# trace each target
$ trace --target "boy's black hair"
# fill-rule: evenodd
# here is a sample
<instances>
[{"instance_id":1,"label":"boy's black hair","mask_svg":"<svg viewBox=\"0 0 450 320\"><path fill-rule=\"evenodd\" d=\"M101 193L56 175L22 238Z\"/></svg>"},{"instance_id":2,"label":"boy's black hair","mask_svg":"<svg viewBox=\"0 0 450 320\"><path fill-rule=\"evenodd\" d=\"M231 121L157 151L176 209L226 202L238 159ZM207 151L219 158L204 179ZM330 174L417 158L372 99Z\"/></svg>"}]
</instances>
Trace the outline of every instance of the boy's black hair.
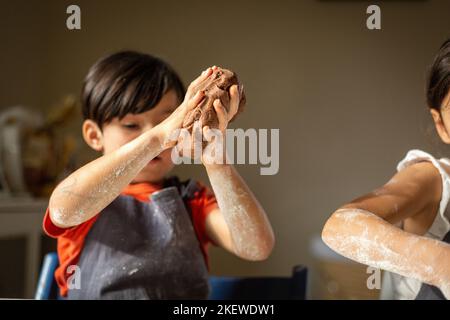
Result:
<instances>
[{"instance_id":1,"label":"boy's black hair","mask_svg":"<svg viewBox=\"0 0 450 320\"><path fill-rule=\"evenodd\" d=\"M429 107L435 109L439 111L441 109L444 99L448 93L450 89L450 38L444 42L444 43L439 50L431 67L429 73L427 85L427 103Z\"/></svg>"},{"instance_id":2,"label":"boy's black hair","mask_svg":"<svg viewBox=\"0 0 450 320\"><path fill-rule=\"evenodd\" d=\"M100 59L90 68L83 85L81 98L82 102L82 111L84 119L90 119L96 122L100 128L117 116L120 120L128 113L137 114L147 111L154 107L168 90L174 90L181 102L184 98L185 88L179 76L166 62L150 55L131 51L121 51Z\"/></svg>"}]
</instances>

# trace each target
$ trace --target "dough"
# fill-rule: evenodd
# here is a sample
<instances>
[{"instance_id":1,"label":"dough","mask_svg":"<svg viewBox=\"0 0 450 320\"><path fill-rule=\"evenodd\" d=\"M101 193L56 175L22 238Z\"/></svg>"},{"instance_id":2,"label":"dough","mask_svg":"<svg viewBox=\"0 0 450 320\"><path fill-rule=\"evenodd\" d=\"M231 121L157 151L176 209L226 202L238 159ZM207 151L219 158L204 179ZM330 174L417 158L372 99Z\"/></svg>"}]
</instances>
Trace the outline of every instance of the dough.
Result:
<instances>
[{"instance_id":1,"label":"dough","mask_svg":"<svg viewBox=\"0 0 450 320\"><path fill-rule=\"evenodd\" d=\"M191 132L195 121L201 121L201 127L208 125L211 128L219 128L219 123L213 104L216 99L220 99L223 105L227 108L229 107L229 102L230 98L229 93L229 88L235 84L239 86L237 75L233 72L226 69L218 68L214 70L212 74L195 88L194 92L201 90L205 90L205 97L199 105L188 113L185 118L182 126ZM242 112L244 106L246 101L245 95L242 93L238 111L230 121L230 122L234 120L238 113Z\"/></svg>"}]
</instances>

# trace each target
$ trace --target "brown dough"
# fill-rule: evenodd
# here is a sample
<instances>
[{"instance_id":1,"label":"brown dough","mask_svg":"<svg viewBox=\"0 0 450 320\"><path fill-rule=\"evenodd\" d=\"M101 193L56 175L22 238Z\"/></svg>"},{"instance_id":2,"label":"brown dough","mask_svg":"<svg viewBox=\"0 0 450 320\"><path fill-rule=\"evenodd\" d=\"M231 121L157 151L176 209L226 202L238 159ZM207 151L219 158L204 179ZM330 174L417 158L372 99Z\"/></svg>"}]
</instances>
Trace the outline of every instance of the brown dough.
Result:
<instances>
[{"instance_id":1,"label":"brown dough","mask_svg":"<svg viewBox=\"0 0 450 320\"><path fill-rule=\"evenodd\" d=\"M235 84L239 86L237 75L228 69L216 68L212 74L195 88L193 92L197 92L201 90L205 90L205 97L198 106L187 114L183 123L183 128L188 129L191 133L195 121L201 120L201 127L208 125L211 128L219 128L219 123L213 104L216 99L220 99L223 105L228 109L230 100L229 91L230 87ZM245 96L242 91L239 107L237 112L230 122L234 120L237 115L242 111L246 101Z\"/></svg>"}]
</instances>

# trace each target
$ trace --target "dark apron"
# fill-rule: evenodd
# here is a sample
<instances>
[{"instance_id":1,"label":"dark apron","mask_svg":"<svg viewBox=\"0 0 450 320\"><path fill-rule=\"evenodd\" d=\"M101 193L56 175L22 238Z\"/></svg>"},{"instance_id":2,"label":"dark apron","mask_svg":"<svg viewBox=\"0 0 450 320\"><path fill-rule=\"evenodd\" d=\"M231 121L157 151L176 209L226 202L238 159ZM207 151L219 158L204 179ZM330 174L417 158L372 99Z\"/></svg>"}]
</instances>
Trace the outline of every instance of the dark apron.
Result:
<instances>
[{"instance_id":1,"label":"dark apron","mask_svg":"<svg viewBox=\"0 0 450 320\"><path fill-rule=\"evenodd\" d=\"M427 284L423 283L419 292L417 296L416 295L416 300L446 300L445 296L443 294L440 289L434 286ZM448 232L442 241L447 242L445 243L450 243L450 232Z\"/></svg>"},{"instance_id":2,"label":"dark apron","mask_svg":"<svg viewBox=\"0 0 450 320\"><path fill-rule=\"evenodd\" d=\"M103 210L87 235L78 264L81 273L79 289L69 289L68 299L206 299L209 293L208 274L207 268L190 216L183 201L191 198L196 190L196 185L194 181L181 185L177 178L171 178L165 188L152 194L150 203L144 203L130 196L120 195Z\"/></svg>"}]
</instances>

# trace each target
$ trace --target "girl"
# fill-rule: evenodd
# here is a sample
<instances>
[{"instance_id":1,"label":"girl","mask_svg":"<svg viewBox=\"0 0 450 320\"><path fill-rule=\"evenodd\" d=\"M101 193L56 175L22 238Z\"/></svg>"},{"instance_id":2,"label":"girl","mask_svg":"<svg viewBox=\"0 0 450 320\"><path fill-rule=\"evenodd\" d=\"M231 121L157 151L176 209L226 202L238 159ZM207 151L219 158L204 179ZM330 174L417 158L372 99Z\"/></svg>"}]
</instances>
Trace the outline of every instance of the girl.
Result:
<instances>
[{"instance_id":1,"label":"girl","mask_svg":"<svg viewBox=\"0 0 450 320\"><path fill-rule=\"evenodd\" d=\"M334 250L343 255L358 262L383 269L390 272L385 280L390 281L393 289L393 299L450 299L450 245L446 243L450 237L450 209L448 205L450 196L450 159L437 159L425 152L418 150L411 150L397 166L398 172L384 186L345 205L333 213L323 228L322 237L325 243ZM427 87L427 102L437 131L443 143L450 144L450 38L441 47L430 70Z\"/></svg>"}]
</instances>

